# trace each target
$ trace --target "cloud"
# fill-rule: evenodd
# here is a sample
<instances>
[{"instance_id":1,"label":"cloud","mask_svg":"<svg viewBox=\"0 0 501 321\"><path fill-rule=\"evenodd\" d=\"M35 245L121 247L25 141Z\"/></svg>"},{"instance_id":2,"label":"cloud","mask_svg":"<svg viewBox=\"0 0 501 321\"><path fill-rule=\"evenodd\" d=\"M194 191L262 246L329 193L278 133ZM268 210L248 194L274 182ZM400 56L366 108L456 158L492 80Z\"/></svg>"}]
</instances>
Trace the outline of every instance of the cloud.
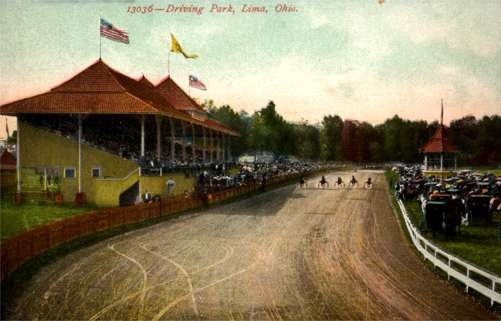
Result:
<instances>
[{"instance_id":1,"label":"cloud","mask_svg":"<svg viewBox=\"0 0 501 321\"><path fill-rule=\"evenodd\" d=\"M424 119L428 121L438 120L439 115L440 99L444 98L446 105L446 121L469 114L477 116L496 113L499 106L496 91L484 82L455 65L441 65L434 79L415 82L405 82L387 79L365 67L357 67L333 74L323 70L303 57L297 56L283 57L280 63L273 67L265 74L258 73L239 75L237 79L226 79L214 85L208 94L219 104L227 103L236 108L252 112L265 106L270 99L277 104L277 109L286 119L297 121L304 119L314 122L322 119L324 115L337 114L346 119L356 119L373 123L379 123L395 114L410 119Z\"/></svg>"},{"instance_id":2,"label":"cloud","mask_svg":"<svg viewBox=\"0 0 501 321\"><path fill-rule=\"evenodd\" d=\"M468 50L481 57L492 57L500 50L501 36L498 31L501 27L501 23L496 12L500 12L499 4L490 4L495 6L490 13L486 7L482 7L482 12L475 14L475 3L471 2L462 6L459 2L451 4L439 2L432 5L428 3L420 3L413 6L389 6L384 22L389 29L403 35L416 45L422 45L434 42L446 43L451 48ZM481 3L489 5L485 1Z\"/></svg>"}]
</instances>

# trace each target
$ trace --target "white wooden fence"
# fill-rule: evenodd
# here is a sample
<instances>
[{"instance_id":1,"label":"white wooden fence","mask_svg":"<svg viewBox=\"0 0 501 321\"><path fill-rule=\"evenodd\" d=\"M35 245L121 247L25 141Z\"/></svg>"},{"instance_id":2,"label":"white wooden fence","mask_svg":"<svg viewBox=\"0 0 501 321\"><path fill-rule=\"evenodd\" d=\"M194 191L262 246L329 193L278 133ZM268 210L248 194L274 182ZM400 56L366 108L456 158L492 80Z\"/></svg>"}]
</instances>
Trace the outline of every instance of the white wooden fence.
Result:
<instances>
[{"instance_id":1,"label":"white wooden fence","mask_svg":"<svg viewBox=\"0 0 501 321\"><path fill-rule=\"evenodd\" d=\"M412 224L402 200L397 200L399 206L403 215L406 226L414 245L423 256L437 267L447 273L449 280L451 276L465 285L466 293L471 288L475 290L490 299L491 307L496 302L501 304L501 278L483 270L457 257L446 252L434 245L419 233L416 227Z\"/></svg>"}]
</instances>

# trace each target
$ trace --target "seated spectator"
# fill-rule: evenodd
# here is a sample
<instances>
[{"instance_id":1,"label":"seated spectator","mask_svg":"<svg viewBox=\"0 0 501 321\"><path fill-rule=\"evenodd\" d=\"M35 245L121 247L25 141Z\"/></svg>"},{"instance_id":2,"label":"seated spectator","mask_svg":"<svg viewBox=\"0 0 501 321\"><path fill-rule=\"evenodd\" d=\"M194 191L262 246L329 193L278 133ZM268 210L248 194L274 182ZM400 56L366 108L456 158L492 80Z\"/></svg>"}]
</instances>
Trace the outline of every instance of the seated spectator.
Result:
<instances>
[{"instance_id":1,"label":"seated spectator","mask_svg":"<svg viewBox=\"0 0 501 321\"><path fill-rule=\"evenodd\" d=\"M145 193L143 195L143 202L146 203L151 203L152 201L152 194L147 190L145 190Z\"/></svg>"}]
</instances>

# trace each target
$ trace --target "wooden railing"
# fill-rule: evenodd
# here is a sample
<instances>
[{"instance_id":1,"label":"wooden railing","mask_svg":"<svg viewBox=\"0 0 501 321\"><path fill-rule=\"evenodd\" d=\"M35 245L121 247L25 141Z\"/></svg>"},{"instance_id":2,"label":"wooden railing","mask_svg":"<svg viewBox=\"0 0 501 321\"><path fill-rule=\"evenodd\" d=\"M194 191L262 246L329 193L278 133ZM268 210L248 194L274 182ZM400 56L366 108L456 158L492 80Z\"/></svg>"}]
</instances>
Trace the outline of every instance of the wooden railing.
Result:
<instances>
[{"instance_id":1,"label":"wooden railing","mask_svg":"<svg viewBox=\"0 0 501 321\"><path fill-rule=\"evenodd\" d=\"M206 199L192 196L186 197L182 195L163 199L159 202L122 207L108 208L73 216L38 227L4 241L0 244L1 260L1 280L24 263L48 250L64 243L78 238L124 225L131 224L196 208L228 199L260 189L262 184L247 184L208 194ZM275 186L297 178L302 174L292 174L271 178L265 186Z\"/></svg>"}]
</instances>

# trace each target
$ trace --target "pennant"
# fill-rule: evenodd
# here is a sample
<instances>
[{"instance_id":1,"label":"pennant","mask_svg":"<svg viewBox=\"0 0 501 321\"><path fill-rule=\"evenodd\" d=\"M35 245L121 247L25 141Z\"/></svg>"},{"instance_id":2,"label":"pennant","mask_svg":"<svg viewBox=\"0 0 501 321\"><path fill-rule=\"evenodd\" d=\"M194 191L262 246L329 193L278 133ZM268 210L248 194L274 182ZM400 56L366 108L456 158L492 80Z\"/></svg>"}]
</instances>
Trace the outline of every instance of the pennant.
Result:
<instances>
[{"instance_id":1,"label":"pennant","mask_svg":"<svg viewBox=\"0 0 501 321\"><path fill-rule=\"evenodd\" d=\"M194 59L198 58L198 55L196 54L187 54L183 49L178 41L172 33L171 36L171 52L177 53L181 53L186 59Z\"/></svg>"}]
</instances>

